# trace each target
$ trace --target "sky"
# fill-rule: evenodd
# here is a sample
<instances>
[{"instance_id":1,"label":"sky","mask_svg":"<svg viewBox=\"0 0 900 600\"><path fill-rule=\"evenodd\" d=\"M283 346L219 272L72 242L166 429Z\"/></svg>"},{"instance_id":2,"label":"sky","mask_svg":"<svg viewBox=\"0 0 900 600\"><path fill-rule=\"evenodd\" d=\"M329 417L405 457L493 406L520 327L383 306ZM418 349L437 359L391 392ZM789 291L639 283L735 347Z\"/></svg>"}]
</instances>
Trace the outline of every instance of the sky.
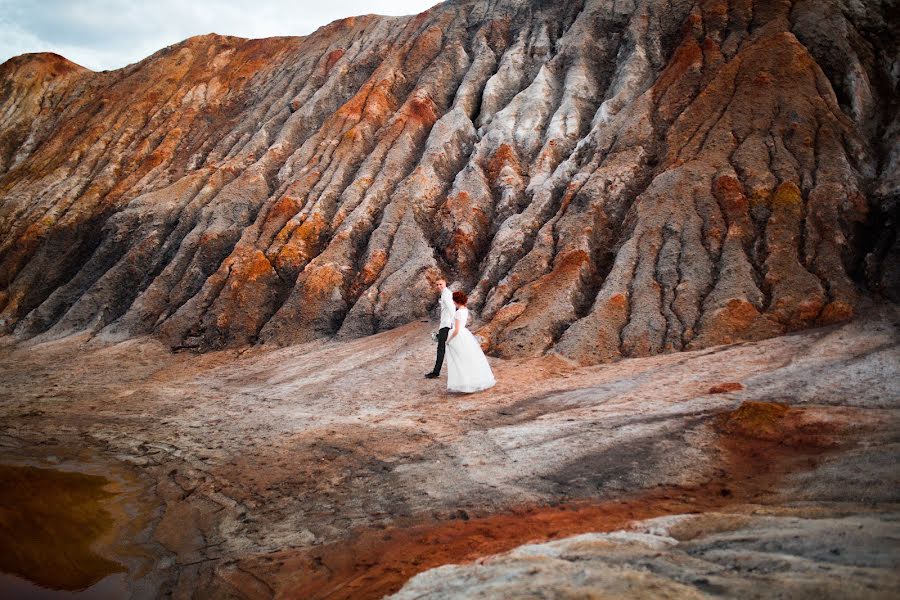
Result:
<instances>
[{"instance_id":1,"label":"sky","mask_svg":"<svg viewBox=\"0 0 900 600\"><path fill-rule=\"evenodd\" d=\"M162 48L195 35L214 33L252 38L289 35L305 35L330 22L345 17L366 14L402 15L417 14L438 3L433 0L80 0L0 0L0 64L13 56L29 52L55 52L76 63L96 71L120 68L137 61Z\"/></svg>"}]
</instances>

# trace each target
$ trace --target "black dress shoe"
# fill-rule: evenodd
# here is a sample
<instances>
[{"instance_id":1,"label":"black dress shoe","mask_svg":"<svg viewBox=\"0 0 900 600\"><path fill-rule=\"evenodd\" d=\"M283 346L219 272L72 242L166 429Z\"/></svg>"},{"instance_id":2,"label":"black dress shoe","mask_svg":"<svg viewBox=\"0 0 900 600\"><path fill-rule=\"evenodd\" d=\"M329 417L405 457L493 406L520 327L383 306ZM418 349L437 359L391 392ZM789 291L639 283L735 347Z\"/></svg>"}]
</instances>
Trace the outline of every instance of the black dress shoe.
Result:
<instances>
[{"instance_id":1,"label":"black dress shoe","mask_svg":"<svg viewBox=\"0 0 900 600\"><path fill-rule=\"evenodd\" d=\"M439 373L429 372L430 373L426 373L424 377L430 379L438 378L439 377Z\"/></svg>"}]
</instances>

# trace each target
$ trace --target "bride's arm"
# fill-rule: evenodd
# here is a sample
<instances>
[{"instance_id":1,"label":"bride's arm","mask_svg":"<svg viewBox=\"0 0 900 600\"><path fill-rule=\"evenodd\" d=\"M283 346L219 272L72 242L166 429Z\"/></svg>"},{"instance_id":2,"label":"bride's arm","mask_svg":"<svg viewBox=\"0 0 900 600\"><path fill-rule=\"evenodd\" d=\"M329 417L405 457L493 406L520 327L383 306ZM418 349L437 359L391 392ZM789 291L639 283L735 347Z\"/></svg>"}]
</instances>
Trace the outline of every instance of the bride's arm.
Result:
<instances>
[{"instance_id":1,"label":"bride's arm","mask_svg":"<svg viewBox=\"0 0 900 600\"><path fill-rule=\"evenodd\" d=\"M447 340L448 343L457 335L461 328L462 320L454 318L454 326L453 330L451 334Z\"/></svg>"}]
</instances>

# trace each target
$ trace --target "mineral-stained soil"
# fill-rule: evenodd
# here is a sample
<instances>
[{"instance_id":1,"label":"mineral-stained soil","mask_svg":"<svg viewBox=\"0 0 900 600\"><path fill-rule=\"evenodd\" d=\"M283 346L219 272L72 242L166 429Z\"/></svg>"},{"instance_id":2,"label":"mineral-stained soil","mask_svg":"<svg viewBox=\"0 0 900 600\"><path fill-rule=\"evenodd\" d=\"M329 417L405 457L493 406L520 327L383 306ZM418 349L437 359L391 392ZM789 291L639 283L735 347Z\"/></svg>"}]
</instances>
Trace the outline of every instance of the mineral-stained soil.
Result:
<instances>
[{"instance_id":1,"label":"mineral-stained soil","mask_svg":"<svg viewBox=\"0 0 900 600\"><path fill-rule=\"evenodd\" d=\"M428 281L443 274L470 292L481 335L494 356L527 357L555 351L584 364L745 341L848 320L870 292L900 299L900 253L896 233L900 155L898 108L898 22L891 0L567 0L450 0L414 17L348 17L306 36L251 40L213 35L190 38L120 70L94 73L53 54L22 55L0 65L0 330L22 338L101 330L120 339L149 333L170 346L209 349L363 336L425 317L435 298Z\"/></svg>"},{"instance_id":2,"label":"mineral-stained soil","mask_svg":"<svg viewBox=\"0 0 900 600\"><path fill-rule=\"evenodd\" d=\"M851 322L770 339L583 367L561 356L491 360L499 385L475 395L448 395L441 381L422 378L433 358L428 324L418 322L356 340L317 341L280 348L272 344L199 353L173 352L153 336L114 342L82 334L51 340L0 344L0 465L28 458L36 467L86 453L142 482L150 523L144 550L152 565L129 575L135 598L379 598L408 584L400 598L480 594L484 597L578 597L580 586L615 593L625 585L633 596L722 594L745 597L888 597L897 590L900 432L898 376L900 314L893 305L876 305ZM517 546L553 540L549 546Z\"/></svg>"}]
</instances>

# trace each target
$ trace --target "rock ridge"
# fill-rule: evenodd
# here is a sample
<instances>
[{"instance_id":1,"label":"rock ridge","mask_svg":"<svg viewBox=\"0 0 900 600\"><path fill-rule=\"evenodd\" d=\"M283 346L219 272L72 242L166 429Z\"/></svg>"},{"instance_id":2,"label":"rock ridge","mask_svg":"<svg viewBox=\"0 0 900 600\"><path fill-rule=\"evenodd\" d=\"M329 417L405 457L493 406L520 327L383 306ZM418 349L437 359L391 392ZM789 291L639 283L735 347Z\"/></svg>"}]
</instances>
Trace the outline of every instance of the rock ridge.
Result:
<instances>
[{"instance_id":1,"label":"rock ridge","mask_svg":"<svg viewBox=\"0 0 900 600\"><path fill-rule=\"evenodd\" d=\"M0 325L14 336L52 338L86 330L114 339L153 333L175 348L210 349L258 343L284 344L368 335L428 316L435 300L428 281L445 276L467 290L485 345L498 356L535 356L552 350L586 364L761 338L851 319L873 292L900 301L896 227L898 206L897 27L888 2L734 0L536 3L519 0L458 0L410 17L350 16L306 36L252 40L213 34L191 38L120 70L94 73L52 54L18 56L0 66Z\"/></svg>"}]
</instances>

